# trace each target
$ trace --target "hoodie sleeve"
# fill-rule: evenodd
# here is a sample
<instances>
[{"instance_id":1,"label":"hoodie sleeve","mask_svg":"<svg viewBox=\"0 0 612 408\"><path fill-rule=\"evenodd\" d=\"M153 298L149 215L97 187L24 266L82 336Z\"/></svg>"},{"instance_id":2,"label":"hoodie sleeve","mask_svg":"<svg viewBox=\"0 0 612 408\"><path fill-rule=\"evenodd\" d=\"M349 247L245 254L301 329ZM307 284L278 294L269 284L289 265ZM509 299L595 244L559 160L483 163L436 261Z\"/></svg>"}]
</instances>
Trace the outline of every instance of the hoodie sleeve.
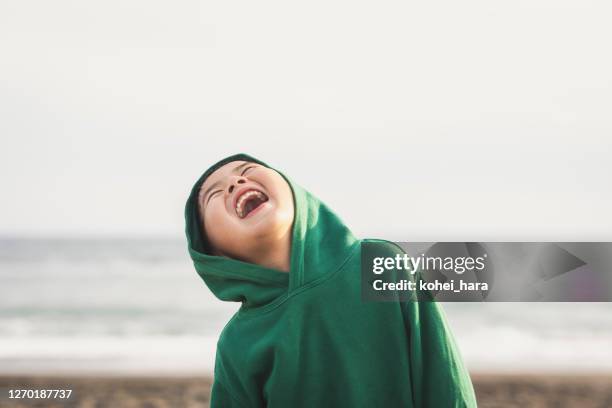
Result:
<instances>
[{"instance_id":1,"label":"hoodie sleeve","mask_svg":"<svg viewBox=\"0 0 612 408\"><path fill-rule=\"evenodd\" d=\"M408 340L408 349L410 360L410 375L412 386L414 407L420 407L468 408L477 407L476 398L471 380L441 305L433 300L431 293L427 291L418 291L418 300L397 301L400 308ZM399 246L389 241L379 240L367 240L376 244L374 250L377 256L392 257L405 254L404 250ZM402 270L394 270L394 274L400 274L391 279L405 279L418 282L422 279L423 270L418 270L415 274Z\"/></svg>"},{"instance_id":2,"label":"hoodie sleeve","mask_svg":"<svg viewBox=\"0 0 612 408\"><path fill-rule=\"evenodd\" d=\"M465 366L441 305L437 302L431 301L409 301L401 303L406 329L408 334L412 384L415 406L420 407L447 407L451 408L476 407L477 403L472 383L468 372Z\"/></svg>"},{"instance_id":3,"label":"hoodie sleeve","mask_svg":"<svg viewBox=\"0 0 612 408\"><path fill-rule=\"evenodd\" d=\"M250 405L243 401L242 395L238 395L238 390L242 387L236 386L239 382L237 373L230 369L231 366L221 352L222 346L218 343L216 353L213 384L211 389L210 404L210 408L246 408Z\"/></svg>"},{"instance_id":4,"label":"hoodie sleeve","mask_svg":"<svg viewBox=\"0 0 612 408\"><path fill-rule=\"evenodd\" d=\"M220 408L224 407L235 408L245 408L245 406L238 402L232 395L231 391L227 389L225 385L219 380L215 379L213 383L211 391L210 404L210 408Z\"/></svg>"}]
</instances>

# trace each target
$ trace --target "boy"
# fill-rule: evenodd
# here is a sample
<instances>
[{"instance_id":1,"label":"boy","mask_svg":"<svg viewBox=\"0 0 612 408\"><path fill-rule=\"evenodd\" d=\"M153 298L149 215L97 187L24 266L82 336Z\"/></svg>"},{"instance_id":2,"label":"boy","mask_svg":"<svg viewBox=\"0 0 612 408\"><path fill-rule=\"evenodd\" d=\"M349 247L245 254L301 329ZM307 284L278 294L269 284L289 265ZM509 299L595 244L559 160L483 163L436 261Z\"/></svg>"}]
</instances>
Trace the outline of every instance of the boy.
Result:
<instances>
[{"instance_id":1,"label":"boy","mask_svg":"<svg viewBox=\"0 0 612 408\"><path fill-rule=\"evenodd\" d=\"M238 154L221 160L206 171L196 183L187 202L185 213L189 251L197 271L214 294L221 300L242 302L242 306L225 327L218 342L210 407L472 407L476 404L473 388L441 309L436 302L362 302L361 297L360 243L336 215L318 199L266 164L248 155ZM382 240L366 240L380 243L381 257L402 253L399 247Z\"/></svg>"}]
</instances>

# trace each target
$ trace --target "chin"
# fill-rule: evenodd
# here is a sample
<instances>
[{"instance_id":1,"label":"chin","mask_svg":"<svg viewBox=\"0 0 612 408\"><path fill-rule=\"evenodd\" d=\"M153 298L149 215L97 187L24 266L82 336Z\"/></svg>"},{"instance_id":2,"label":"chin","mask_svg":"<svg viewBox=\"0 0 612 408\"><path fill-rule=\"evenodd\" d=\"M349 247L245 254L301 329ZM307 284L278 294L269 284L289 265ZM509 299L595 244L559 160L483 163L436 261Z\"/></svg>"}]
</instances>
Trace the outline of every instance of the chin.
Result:
<instances>
[{"instance_id":1,"label":"chin","mask_svg":"<svg viewBox=\"0 0 612 408\"><path fill-rule=\"evenodd\" d=\"M284 236L291 227L291 223L286 222L288 217L286 217L279 213L271 212L260 220L254 225L248 229L247 235L249 235L251 239L266 240L271 238Z\"/></svg>"},{"instance_id":2,"label":"chin","mask_svg":"<svg viewBox=\"0 0 612 408\"><path fill-rule=\"evenodd\" d=\"M262 219L254 225L250 227L246 233L252 239L264 239L270 236L274 233L276 224L275 220L266 219Z\"/></svg>"}]
</instances>

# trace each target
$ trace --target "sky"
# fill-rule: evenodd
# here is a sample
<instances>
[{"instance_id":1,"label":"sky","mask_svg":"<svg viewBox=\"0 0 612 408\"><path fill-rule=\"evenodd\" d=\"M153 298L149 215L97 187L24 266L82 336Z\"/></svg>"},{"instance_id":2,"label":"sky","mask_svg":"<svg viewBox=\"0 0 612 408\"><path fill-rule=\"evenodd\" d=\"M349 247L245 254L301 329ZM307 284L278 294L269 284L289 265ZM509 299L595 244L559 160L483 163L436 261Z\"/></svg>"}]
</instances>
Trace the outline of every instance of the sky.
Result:
<instances>
[{"instance_id":1,"label":"sky","mask_svg":"<svg viewBox=\"0 0 612 408\"><path fill-rule=\"evenodd\" d=\"M608 51L612 30L612 5L604 1L448 1L414 2L313 1L294 4L286 1L234 2L112 0L81 2L4 0L0 4L0 236L183 236L183 206L192 184L209 165L226 155L247 152L278 168L326 202L360 236L422 241L465 240L496 241L602 241L611 240L612 176L612 54Z\"/></svg>"}]
</instances>

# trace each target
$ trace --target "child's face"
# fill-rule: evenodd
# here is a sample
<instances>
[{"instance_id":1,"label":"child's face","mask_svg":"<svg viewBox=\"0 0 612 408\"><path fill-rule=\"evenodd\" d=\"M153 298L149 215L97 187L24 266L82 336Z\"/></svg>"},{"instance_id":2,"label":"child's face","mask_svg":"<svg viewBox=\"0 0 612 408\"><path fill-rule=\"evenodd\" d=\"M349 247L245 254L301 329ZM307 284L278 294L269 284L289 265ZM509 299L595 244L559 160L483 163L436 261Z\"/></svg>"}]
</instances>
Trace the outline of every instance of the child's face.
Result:
<instances>
[{"instance_id":1,"label":"child's face","mask_svg":"<svg viewBox=\"0 0 612 408\"><path fill-rule=\"evenodd\" d=\"M206 179L200 190L198 199L201 217L204 223L204 231L214 250L214 255L224 255L232 258L249 261L257 257L256 251L261 250L261 245L269 245L290 234L294 216L294 208L292 192L286 180L277 172L259 164L242 161L235 161L226 164L215 171Z\"/></svg>"}]
</instances>

